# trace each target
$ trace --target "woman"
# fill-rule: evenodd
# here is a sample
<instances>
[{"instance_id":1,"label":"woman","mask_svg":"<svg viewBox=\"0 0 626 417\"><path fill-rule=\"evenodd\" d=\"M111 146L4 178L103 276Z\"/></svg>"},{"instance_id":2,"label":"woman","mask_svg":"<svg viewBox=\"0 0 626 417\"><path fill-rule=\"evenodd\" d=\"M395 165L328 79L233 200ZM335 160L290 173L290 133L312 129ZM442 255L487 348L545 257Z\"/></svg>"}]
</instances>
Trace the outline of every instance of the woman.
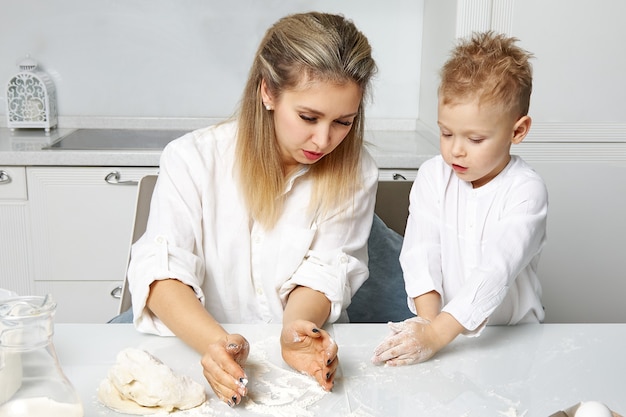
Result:
<instances>
[{"instance_id":1,"label":"woman","mask_svg":"<svg viewBox=\"0 0 626 417\"><path fill-rule=\"evenodd\" d=\"M338 15L306 13L284 17L268 30L257 51L236 120L192 132L170 143L164 150L145 235L133 246L129 274L135 326L142 332L176 335L202 355L203 373L217 396L233 407L247 394L243 367L250 347L242 335L228 334L219 323L283 322L280 344L283 358L291 367L315 377L324 389L331 390L338 363L336 345L322 327L327 322L347 319L346 310L352 296L367 277L367 241L372 221L378 168L363 147L364 99L376 68L367 39L349 21Z\"/></svg>"}]
</instances>

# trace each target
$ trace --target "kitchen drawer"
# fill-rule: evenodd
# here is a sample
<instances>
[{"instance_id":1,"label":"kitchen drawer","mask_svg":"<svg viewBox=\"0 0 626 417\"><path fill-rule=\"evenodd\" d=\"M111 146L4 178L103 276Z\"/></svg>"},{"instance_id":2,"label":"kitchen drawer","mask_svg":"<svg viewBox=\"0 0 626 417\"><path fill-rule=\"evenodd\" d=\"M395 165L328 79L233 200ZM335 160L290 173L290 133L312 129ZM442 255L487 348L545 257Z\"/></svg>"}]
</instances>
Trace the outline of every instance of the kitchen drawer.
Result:
<instances>
[{"instance_id":1,"label":"kitchen drawer","mask_svg":"<svg viewBox=\"0 0 626 417\"><path fill-rule=\"evenodd\" d=\"M157 168L119 167L27 167L29 208L32 230L37 232L33 237L33 264L36 280L65 281L100 281L121 280L125 278L137 195L137 181L145 175L157 173Z\"/></svg>"},{"instance_id":2,"label":"kitchen drawer","mask_svg":"<svg viewBox=\"0 0 626 417\"><path fill-rule=\"evenodd\" d=\"M105 323L117 315L120 301L116 296L116 288L122 286L122 281L39 281L35 280L35 290L37 295L52 294L53 298L57 303L57 308L55 316L55 322L62 323Z\"/></svg>"},{"instance_id":3,"label":"kitchen drawer","mask_svg":"<svg viewBox=\"0 0 626 417\"><path fill-rule=\"evenodd\" d=\"M9 166L0 166L0 200L27 200L26 177L26 172L25 167Z\"/></svg>"},{"instance_id":4,"label":"kitchen drawer","mask_svg":"<svg viewBox=\"0 0 626 417\"><path fill-rule=\"evenodd\" d=\"M417 169L379 169L379 181L410 182L412 183L415 179L417 174Z\"/></svg>"}]
</instances>

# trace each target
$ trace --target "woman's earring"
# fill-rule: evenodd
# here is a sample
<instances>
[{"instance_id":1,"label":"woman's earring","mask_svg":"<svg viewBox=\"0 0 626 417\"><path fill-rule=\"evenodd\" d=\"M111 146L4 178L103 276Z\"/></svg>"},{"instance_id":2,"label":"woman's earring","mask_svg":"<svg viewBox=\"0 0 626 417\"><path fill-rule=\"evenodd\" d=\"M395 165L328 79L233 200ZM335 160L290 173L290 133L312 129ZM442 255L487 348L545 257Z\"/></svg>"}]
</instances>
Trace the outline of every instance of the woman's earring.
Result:
<instances>
[{"instance_id":1,"label":"woman's earring","mask_svg":"<svg viewBox=\"0 0 626 417\"><path fill-rule=\"evenodd\" d=\"M269 111L274 109L272 107L270 104L264 103L265 109Z\"/></svg>"}]
</instances>

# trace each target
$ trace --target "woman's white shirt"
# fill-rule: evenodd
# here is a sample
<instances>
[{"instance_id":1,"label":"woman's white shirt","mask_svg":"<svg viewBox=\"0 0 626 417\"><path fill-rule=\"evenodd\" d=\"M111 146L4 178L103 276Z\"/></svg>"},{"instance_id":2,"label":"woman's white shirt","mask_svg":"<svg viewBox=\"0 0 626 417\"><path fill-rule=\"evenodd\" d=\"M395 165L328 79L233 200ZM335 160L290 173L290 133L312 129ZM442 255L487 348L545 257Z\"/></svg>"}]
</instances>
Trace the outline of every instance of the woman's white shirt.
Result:
<instances>
[{"instance_id":1,"label":"woman's white shirt","mask_svg":"<svg viewBox=\"0 0 626 417\"><path fill-rule=\"evenodd\" d=\"M308 210L313 186L305 167L292 177L286 189L284 211L273 230L266 230L250 218L244 205L234 174L236 123L230 122L194 131L171 142L162 153L158 180L153 194L146 233L133 245L128 274L135 324L141 332L172 335L168 328L145 308L150 284L156 280L175 278L192 287L205 308L221 323L281 322L288 293L297 286L306 286L324 293L331 302L331 312L328 322L347 319L345 311L351 298L367 277L367 242L372 223L378 174L377 168L371 156L364 150L362 156L363 184L353 199L334 214L321 218Z\"/></svg>"},{"instance_id":2,"label":"woman's white shirt","mask_svg":"<svg viewBox=\"0 0 626 417\"><path fill-rule=\"evenodd\" d=\"M410 212L400 258L407 290L409 308L415 313L413 298L433 290L442 296L443 310L449 313L468 330L476 330L489 318L489 324L511 324L543 321L544 315L541 300L541 286L537 274L537 266L546 238L546 224L548 201L547 190L541 177L518 156L512 156L511 161L499 175L482 187L473 190L471 183L460 180L441 157L437 156L424 163L420 168L410 194Z\"/></svg>"}]
</instances>

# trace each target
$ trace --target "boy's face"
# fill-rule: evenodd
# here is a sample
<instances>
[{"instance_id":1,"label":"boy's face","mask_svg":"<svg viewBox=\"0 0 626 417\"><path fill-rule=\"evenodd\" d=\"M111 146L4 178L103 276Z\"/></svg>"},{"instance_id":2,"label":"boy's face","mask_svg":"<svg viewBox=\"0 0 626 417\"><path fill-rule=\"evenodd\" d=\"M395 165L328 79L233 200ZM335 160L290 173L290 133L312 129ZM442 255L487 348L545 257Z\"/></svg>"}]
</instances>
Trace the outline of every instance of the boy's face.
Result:
<instances>
[{"instance_id":1,"label":"boy's face","mask_svg":"<svg viewBox=\"0 0 626 417\"><path fill-rule=\"evenodd\" d=\"M478 99L444 104L440 98L438 109L438 124L440 128L440 151L444 160L454 171L460 179L472 183L474 189L486 184L499 174L506 166L510 160L510 144L521 142L526 135L530 126L530 119L527 115L517 120L508 111L503 111L496 105L479 105Z\"/></svg>"}]
</instances>

